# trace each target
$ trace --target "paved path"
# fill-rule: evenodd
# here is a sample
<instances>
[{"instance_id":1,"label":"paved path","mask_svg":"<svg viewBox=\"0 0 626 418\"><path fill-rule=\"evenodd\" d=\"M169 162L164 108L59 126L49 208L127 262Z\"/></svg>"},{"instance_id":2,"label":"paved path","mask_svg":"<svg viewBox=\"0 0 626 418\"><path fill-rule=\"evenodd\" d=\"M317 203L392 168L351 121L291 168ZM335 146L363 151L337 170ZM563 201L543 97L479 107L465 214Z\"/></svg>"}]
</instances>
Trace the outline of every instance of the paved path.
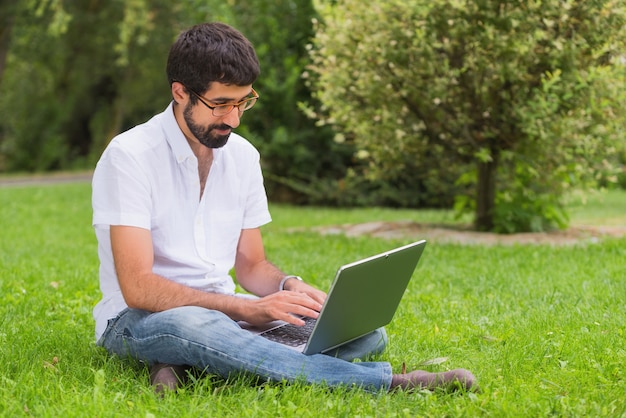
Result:
<instances>
[{"instance_id":1,"label":"paved path","mask_svg":"<svg viewBox=\"0 0 626 418\"><path fill-rule=\"evenodd\" d=\"M38 186L43 185L65 183L86 183L91 182L93 171L82 171L80 172L70 172L42 174L22 175L16 175L0 176L0 187L17 187L33 185Z\"/></svg>"}]
</instances>

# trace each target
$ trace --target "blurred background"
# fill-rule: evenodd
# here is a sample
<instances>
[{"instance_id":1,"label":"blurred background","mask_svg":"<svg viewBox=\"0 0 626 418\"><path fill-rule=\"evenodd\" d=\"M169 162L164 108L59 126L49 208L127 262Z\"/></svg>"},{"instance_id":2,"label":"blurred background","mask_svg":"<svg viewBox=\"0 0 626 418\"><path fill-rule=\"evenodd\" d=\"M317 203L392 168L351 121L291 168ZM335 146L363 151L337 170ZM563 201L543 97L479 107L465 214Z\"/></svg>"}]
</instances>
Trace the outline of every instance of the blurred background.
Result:
<instances>
[{"instance_id":1,"label":"blurred background","mask_svg":"<svg viewBox=\"0 0 626 418\"><path fill-rule=\"evenodd\" d=\"M473 215L476 229L501 232L538 231L567 226L568 218L562 203L576 191L626 187L624 117L626 100L624 0L588 2L553 0L543 2L422 0L330 1L285 0L182 0L1 0L0 15L0 174L91 170L110 138L164 110L171 99L164 69L170 44L183 29L204 21L223 21L236 27L254 43L263 69L255 88L261 97L254 109L246 114L238 131L260 150L270 201L296 204L342 206L376 206L422 208L448 208Z\"/></svg>"}]
</instances>

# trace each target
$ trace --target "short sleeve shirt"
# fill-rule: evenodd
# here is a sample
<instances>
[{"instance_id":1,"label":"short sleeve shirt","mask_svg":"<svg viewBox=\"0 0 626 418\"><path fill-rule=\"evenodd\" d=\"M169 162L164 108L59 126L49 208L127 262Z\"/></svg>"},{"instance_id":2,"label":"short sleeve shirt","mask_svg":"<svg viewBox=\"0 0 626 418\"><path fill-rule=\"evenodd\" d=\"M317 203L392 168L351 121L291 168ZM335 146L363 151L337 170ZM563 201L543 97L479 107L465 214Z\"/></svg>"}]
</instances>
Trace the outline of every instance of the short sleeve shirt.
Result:
<instances>
[{"instance_id":1,"label":"short sleeve shirt","mask_svg":"<svg viewBox=\"0 0 626 418\"><path fill-rule=\"evenodd\" d=\"M235 286L229 273L234 265L237 245L242 229L256 228L271 221L263 182L258 151L246 140L233 132L224 148L214 149L214 158L201 199L197 160L176 121L171 103L164 112L114 138L105 150L94 171L92 200L93 212L93 224L98 242L100 286L103 298L94 309L97 339L104 331L108 320L127 307L121 292L114 266L109 233L109 225L122 225L143 228L151 231L154 253L153 272L173 281L204 291L228 294L234 294Z\"/></svg>"}]
</instances>

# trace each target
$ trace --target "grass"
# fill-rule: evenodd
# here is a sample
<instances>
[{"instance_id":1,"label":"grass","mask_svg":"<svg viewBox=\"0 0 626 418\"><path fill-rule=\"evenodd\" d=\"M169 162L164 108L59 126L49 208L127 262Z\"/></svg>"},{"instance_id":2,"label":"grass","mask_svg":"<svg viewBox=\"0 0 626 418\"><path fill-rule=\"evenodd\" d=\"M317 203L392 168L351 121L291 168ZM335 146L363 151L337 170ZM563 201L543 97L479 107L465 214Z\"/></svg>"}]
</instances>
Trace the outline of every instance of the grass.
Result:
<instances>
[{"instance_id":1,"label":"grass","mask_svg":"<svg viewBox=\"0 0 626 418\"><path fill-rule=\"evenodd\" d=\"M520 417L537 416L626 416L626 283L624 279L626 239L607 239L595 244L559 247L526 245L485 247L430 243L394 320L387 328L391 343L379 360L390 361L397 371L405 361L410 369L418 367L436 371L465 366L478 376L483 392L478 394L404 393L371 395L361 391L294 384L257 384L245 377L235 379L201 378L161 400L151 392L145 367L108 356L94 344L91 310L99 298L96 245L91 225L90 189L88 184L58 185L0 188L0 416L196 417L201 416L240 417L287 416L361 417L466 416ZM274 222L264 228L267 251L274 262L325 289L339 264L407 242L363 237L321 236L311 232L289 232L291 227L384 220L411 220L419 222L453 222L451 214L440 211L401 211L382 209L337 210L273 206ZM626 192L615 192L593 198L586 206L572 204L573 224L626 226Z\"/></svg>"}]
</instances>

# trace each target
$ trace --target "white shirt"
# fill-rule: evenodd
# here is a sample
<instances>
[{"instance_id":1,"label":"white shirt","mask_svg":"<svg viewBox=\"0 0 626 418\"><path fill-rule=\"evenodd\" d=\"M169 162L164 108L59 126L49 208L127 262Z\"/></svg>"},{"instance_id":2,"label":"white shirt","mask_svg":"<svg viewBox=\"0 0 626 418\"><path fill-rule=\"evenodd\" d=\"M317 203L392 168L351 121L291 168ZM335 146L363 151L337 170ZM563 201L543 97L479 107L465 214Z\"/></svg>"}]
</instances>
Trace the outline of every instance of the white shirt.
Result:
<instances>
[{"instance_id":1,"label":"white shirt","mask_svg":"<svg viewBox=\"0 0 626 418\"><path fill-rule=\"evenodd\" d=\"M241 136L232 133L225 147L214 150L214 158L201 200L197 160L176 121L171 103L167 109L147 122L119 135L111 141L98 163L93 176L93 224L98 242L100 286L103 297L94 309L96 324L96 338L100 338L106 327L108 320L127 307L121 292L114 266L109 233L109 225L123 225L144 228L151 231L154 250L153 272L178 283L209 292L234 294L235 286L229 272L233 268L238 240L242 229L256 228L271 221L257 150Z\"/></svg>"}]
</instances>

